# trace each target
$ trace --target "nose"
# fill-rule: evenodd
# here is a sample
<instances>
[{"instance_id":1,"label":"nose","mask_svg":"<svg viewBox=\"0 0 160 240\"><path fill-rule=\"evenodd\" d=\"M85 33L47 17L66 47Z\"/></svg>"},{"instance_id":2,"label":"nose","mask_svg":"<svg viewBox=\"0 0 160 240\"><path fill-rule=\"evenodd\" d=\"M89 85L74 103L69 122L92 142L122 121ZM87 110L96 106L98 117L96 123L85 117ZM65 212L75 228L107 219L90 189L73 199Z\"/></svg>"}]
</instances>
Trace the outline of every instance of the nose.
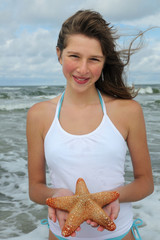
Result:
<instances>
[{"instance_id":1,"label":"nose","mask_svg":"<svg viewBox=\"0 0 160 240\"><path fill-rule=\"evenodd\" d=\"M82 75L84 75L88 73L89 72L88 65L86 60L81 60L79 63L77 70L78 73Z\"/></svg>"}]
</instances>

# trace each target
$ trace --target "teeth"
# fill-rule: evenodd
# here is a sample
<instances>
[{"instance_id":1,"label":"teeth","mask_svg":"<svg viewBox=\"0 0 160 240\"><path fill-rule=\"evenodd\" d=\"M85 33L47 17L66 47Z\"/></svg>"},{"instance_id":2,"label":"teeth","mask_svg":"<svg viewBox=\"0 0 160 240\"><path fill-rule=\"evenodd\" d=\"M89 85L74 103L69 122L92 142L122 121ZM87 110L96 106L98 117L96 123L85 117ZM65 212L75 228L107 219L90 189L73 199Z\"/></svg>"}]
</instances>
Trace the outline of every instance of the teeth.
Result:
<instances>
[{"instance_id":1,"label":"teeth","mask_svg":"<svg viewBox=\"0 0 160 240\"><path fill-rule=\"evenodd\" d=\"M78 80L83 81L87 79L77 78Z\"/></svg>"}]
</instances>

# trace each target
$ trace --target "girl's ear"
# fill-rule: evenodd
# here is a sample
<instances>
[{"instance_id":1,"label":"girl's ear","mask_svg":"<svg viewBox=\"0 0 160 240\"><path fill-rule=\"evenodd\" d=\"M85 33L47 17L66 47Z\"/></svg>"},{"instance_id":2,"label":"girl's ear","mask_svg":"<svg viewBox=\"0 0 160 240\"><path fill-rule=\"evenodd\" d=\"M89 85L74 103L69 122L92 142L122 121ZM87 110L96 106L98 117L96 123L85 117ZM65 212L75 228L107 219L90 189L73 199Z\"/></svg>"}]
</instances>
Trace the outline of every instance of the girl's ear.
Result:
<instances>
[{"instance_id":1,"label":"girl's ear","mask_svg":"<svg viewBox=\"0 0 160 240\"><path fill-rule=\"evenodd\" d=\"M60 63L61 64L62 64L61 51L57 46L56 48L57 56Z\"/></svg>"}]
</instances>

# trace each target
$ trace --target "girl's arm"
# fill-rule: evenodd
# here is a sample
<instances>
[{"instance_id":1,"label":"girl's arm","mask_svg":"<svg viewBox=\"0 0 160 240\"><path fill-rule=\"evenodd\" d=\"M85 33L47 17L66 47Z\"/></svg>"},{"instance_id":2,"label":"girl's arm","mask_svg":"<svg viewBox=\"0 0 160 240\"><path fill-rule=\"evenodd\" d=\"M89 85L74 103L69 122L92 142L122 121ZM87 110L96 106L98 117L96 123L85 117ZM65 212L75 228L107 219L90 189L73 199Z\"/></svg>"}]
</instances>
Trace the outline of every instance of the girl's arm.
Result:
<instances>
[{"instance_id":1,"label":"girl's arm","mask_svg":"<svg viewBox=\"0 0 160 240\"><path fill-rule=\"evenodd\" d=\"M147 142L145 123L142 109L138 103L134 101L130 101L131 104L130 104L128 112L126 112L127 116L126 114L128 125L128 131L127 142L132 162L133 167L134 181L129 184L122 187L117 188L120 194L120 199L119 197L120 202L132 202L140 200L151 194L153 192L154 188L152 172L151 163Z\"/></svg>"},{"instance_id":2,"label":"girl's arm","mask_svg":"<svg viewBox=\"0 0 160 240\"><path fill-rule=\"evenodd\" d=\"M27 126L26 131L28 147L28 163L29 185L29 195L31 200L37 203L41 204L45 204L46 197L50 197L54 194L54 190L46 186L46 172L45 165L44 146L43 131L44 125L43 121L44 117L44 113L43 109L44 107L44 103L38 103L33 106L28 112L27 119Z\"/></svg>"}]
</instances>

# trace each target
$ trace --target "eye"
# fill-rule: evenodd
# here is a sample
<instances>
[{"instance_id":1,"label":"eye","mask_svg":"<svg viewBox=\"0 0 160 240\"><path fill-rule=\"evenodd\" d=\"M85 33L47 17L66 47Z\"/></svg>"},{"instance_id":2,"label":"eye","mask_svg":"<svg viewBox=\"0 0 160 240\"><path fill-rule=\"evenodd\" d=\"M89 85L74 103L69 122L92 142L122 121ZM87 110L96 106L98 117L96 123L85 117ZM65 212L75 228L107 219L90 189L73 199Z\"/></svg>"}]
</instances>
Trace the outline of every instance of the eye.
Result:
<instances>
[{"instance_id":1,"label":"eye","mask_svg":"<svg viewBox=\"0 0 160 240\"><path fill-rule=\"evenodd\" d=\"M75 58L79 58L79 56L74 54L72 54L68 56L71 56L69 57Z\"/></svg>"},{"instance_id":2,"label":"eye","mask_svg":"<svg viewBox=\"0 0 160 240\"><path fill-rule=\"evenodd\" d=\"M97 61L97 62L101 61L97 58L92 58L89 60L93 61Z\"/></svg>"}]
</instances>

